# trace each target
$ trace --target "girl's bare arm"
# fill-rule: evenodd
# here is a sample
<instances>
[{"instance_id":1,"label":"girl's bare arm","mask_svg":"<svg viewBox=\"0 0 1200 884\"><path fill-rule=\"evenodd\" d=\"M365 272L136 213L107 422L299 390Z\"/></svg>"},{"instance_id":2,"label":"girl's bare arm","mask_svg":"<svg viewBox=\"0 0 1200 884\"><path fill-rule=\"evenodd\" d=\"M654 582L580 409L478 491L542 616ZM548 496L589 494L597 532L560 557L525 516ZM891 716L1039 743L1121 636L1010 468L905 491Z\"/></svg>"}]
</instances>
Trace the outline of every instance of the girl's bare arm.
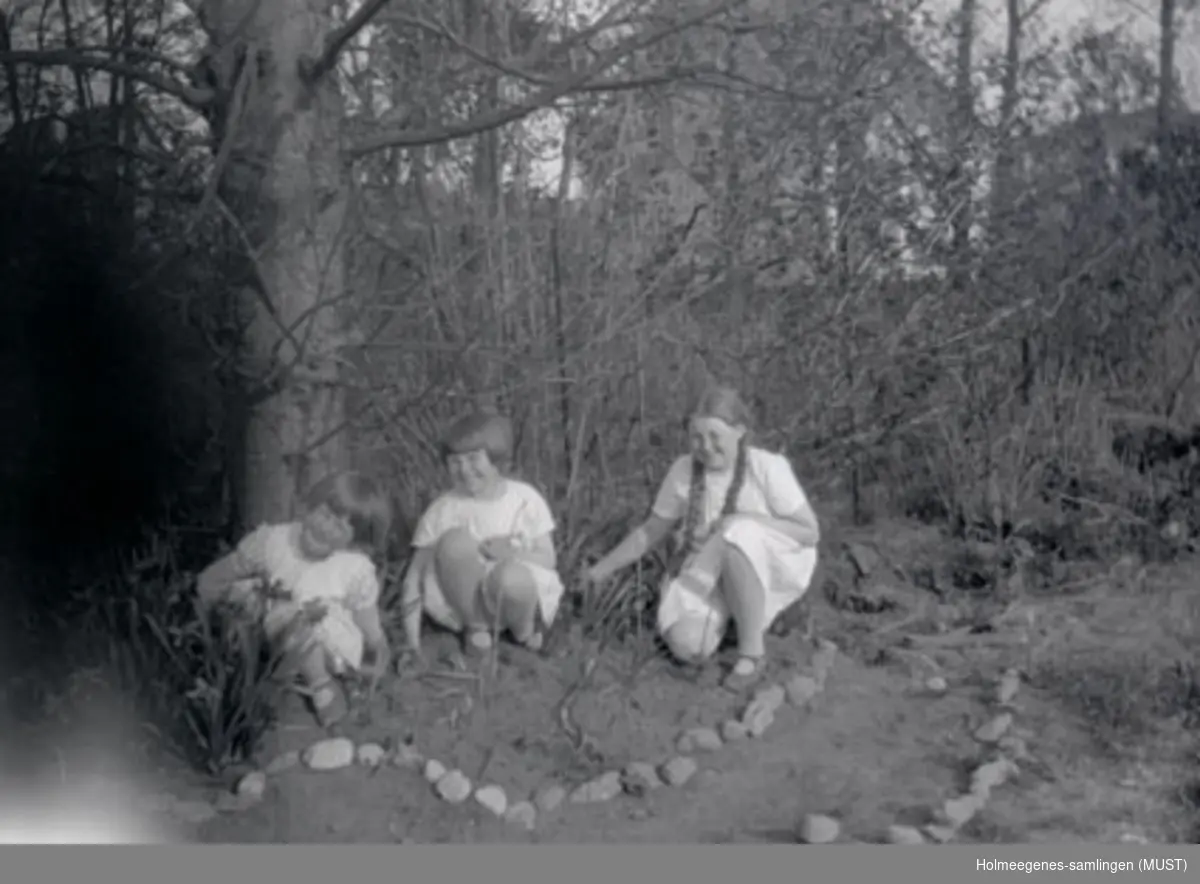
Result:
<instances>
[{"instance_id":1,"label":"girl's bare arm","mask_svg":"<svg viewBox=\"0 0 1200 884\"><path fill-rule=\"evenodd\" d=\"M208 606L216 603L227 593L232 585L239 581L262 576L261 571L235 550L210 563L197 577L197 594L202 604Z\"/></svg>"},{"instance_id":2,"label":"girl's bare arm","mask_svg":"<svg viewBox=\"0 0 1200 884\"><path fill-rule=\"evenodd\" d=\"M593 566L592 571L597 576L603 578L639 560L663 542L671 533L677 522L665 519L652 513L644 522L628 534L620 543Z\"/></svg>"},{"instance_id":3,"label":"girl's bare arm","mask_svg":"<svg viewBox=\"0 0 1200 884\"><path fill-rule=\"evenodd\" d=\"M404 631L408 647L416 652L420 652L421 630L421 622L423 614L420 579L432 553L430 548L421 548L416 550L407 567L402 588L401 603Z\"/></svg>"}]
</instances>

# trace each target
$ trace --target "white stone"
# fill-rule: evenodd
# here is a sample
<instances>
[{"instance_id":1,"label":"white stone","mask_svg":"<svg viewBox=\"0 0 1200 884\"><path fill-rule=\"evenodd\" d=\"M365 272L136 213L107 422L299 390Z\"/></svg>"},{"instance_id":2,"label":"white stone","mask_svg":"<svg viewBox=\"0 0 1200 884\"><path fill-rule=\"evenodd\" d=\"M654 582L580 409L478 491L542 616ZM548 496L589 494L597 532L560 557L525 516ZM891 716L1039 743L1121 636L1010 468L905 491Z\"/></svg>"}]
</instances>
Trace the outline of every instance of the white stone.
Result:
<instances>
[{"instance_id":1,"label":"white stone","mask_svg":"<svg viewBox=\"0 0 1200 884\"><path fill-rule=\"evenodd\" d=\"M538 790L535 800L536 808L543 813L550 813L559 807L567 797L566 789L558 784L551 783Z\"/></svg>"},{"instance_id":2,"label":"white stone","mask_svg":"<svg viewBox=\"0 0 1200 884\"><path fill-rule=\"evenodd\" d=\"M694 728L685 732L680 738L677 744L678 752L685 753L694 751L715 752L722 748L723 742L719 734L711 728Z\"/></svg>"},{"instance_id":3,"label":"white stone","mask_svg":"<svg viewBox=\"0 0 1200 884\"><path fill-rule=\"evenodd\" d=\"M571 803L600 803L609 801L621 794L623 789L622 777L620 771L609 771L598 777L577 787L571 794L570 799Z\"/></svg>"},{"instance_id":4,"label":"white stone","mask_svg":"<svg viewBox=\"0 0 1200 884\"><path fill-rule=\"evenodd\" d=\"M309 769L319 771L329 771L344 768L352 764L355 756L355 747L352 741L343 737L337 737L319 741L306 748L301 755L301 760Z\"/></svg>"},{"instance_id":5,"label":"white stone","mask_svg":"<svg viewBox=\"0 0 1200 884\"><path fill-rule=\"evenodd\" d=\"M461 771L451 770L436 782L436 789L441 798L451 804L458 804L464 801L471 795L472 785L470 781Z\"/></svg>"},{"instance_id":6,"label":"white stone","mask_svg":"<svg viewBox=\"0 0 1200 884\"><path fill-rule=\"evenodd\" d=\"M537 812L535 807L530 801L521 801L509 807L504 816L506 822L520 827L528 831L532 831L536 825Z\"/></svg>"},{"instance_id":7,"label":"white stone","mask_svg":"<svg viewBox=\"0 0 1200 884\"><path fill-rule=\"evenodd\" d=\"M753 695L752 705L756 705L776 713L783 705L786 700L786 689L782 686L777 684L761 688Z\"/></svg>"},{"instance_id":8,"label":"white stone","mask_svg":"<svg viewBox=\"0 0 1200 884\"><path fill-rule=\"evenodd\" d=\"M812 844L830 843L836 840L840 832L840 823L828 816L816 814L809 814L804 817L799 828L799 837L802 842Z\"/></svg>"},{"instance_id":9,"label":"white stone","mask_svg":"<svg viewBox=\"0 0 1200 884\"><path fill-rule=\"evenodd\" d=\"M622 782L624 790L629 794L638 797L663 786L662 781L653 765L646 762L630 762L622 772Z\"/></svg>"},{"instance_id":10,"label":"white stone","mask_svg":"<svg viewBox=\"0 0 1200 884\"><path fill-rule=\"evenodd\" d=\"M948 687L946 679L940 676L931 676L925 683L926 689L933 693L939 694L947 692Z\"/></svg>"},{"instance_id":11,"label":"white stone","mask_svg":"<svg viewBox=\"0 0 1200 884\"><path fill-rule=\"evenodd\" d=\"M955 835L955 830L950 827L931 824L923 827L922 832L931 839L939 843L947 843L953 839Z\"/></svg>"},{"instance_id":12,"label":"white stone","mask_svg":"<svg viewBox=\"0 0 1200 884\"><path fill-rule=\"evenodd\" d=\"M986 799L990 794L991 790L1002 785L1017 771L1016 766L1006 758L1001 757L982 765L973 772L971 783L971 792Z\"/></svg>"},{"instance_id":13,"label":"white stone","mask_svg":"<svg viewBox=\"0 0 1200 884\"><path fill-rule=\"evenodd\" d=\"M677 756L663 764L660 771L663 781L670 786L679 787L685 784L698 771L698 765L694 760L685 756Z\"/></svg>"},{"instance_id":14,"label":"white stone","mask_svg":"<svg viewBox=\"0 0 1200 884\"><path fill-rule=\"evenodd\" d=\"M1021 682L1019 671L1009 668L1003 675L998 685L996 695L997 703L1002 706L1007 706L1014 700L1020 688Z\"/></svg>"},{"instance_id":15,"label":"white stone","mask_svg":"<svg viewBox=\"0 0 1200 884\"><path fill-rule=\"evenodd\" d=\"M487 785L476 790L474 797L477 802L498 817L503 817L508 809L507 797L503 789L496 785Z\"/></svg>"},{"instance_id":16,"label":"white stone","mask_svg":"<svg viewBox=\"0 0 1200 884\"><path fill-rule=\"evenodd\" d=\"M253 771L240 778L235 787L234 792L239 797L255 801L261 799L265 793L267 782L267 775L260 771Z\"/></svg>"},{"instance_id":17,"label":"white stone","mask_svg":"<svg viewBox=\"0 0 1200 884\"><path fill-rule=\"evenodd\" d=\"M396 767L404 769L415 769L423 767L425 760L424 756L414 747L405 743L399 745L394 752L392 759L392 764Z\"/></svg>"},{"instance_id":18,"label":"white stone","mask_svg":"<svg viewBox=\"0 0 1200 884\"><path fill-rule=\"evenodd\" d=\"M751 704L744 714L741 722L750 736L761 737L775 721L775 712L768 707L755 704Z\"/></svg>"},{"instance_id":19,"label":"white stone","mask_svg":"<svg viewBox=\"0 0 1200 884\"><path fill-rule=\"evenodd\" d=\"M978 795L968 794L955 798L948 799L943 803L942 815L949 824L957 830L968 822L982 809L984 802Z\"/></svg>"},{"instance_id":20,"label":"white stone","mask_svg":"<svg viewBox=\"0 0 1200 884\"><path fill-rule=\"evenodd\" d=\"M363 766L372 768L377 767L383 762L386 756L386 752L382 745L374 743L366 743L357 747L356 754L356 758L358 763Z\"/></svg>"},{"instance_id":21,"label":"white stone","mask_svg":"<svg viewBox=\"0 0 1200 884\"><path fill-rule=\"evenodd\" d=\"M1008 734L1001 738L997 743L999 749L1009 755L1018 760L1026 760L1030 758L1028 748L1024 739L1014 734Z\"/></svg>"},{"instance_id":22,"label":"white stone","mask_svg":"<svg viewBox=\"0 0 1200 884\"><path fill-rule=\"evenodd\" d=\"M796 707L803 708L815 698L821 691L821 685L812 677L803 674L792 677L787 683L785 688L788 699Z\"/></svg>"},{"instance_id":23,"label":"white stone","mask_svg":"<svg viewBox=\"0 0 1200 884\"><path fill-rule=\"evenodd\" d=\"M886 835L887 844L904 845L924 844L925 840L920 831L913 827L901 825L893 825L888 828Z\"/></svg>"},{"instance_id":24,"label":"white stone","mask_svg":"<svg viewBox=\"0 0 1200 884\"><path fill-rule=\"evenodd\" d=\"M1013 722L1012 714L1006 712L995 717L978 728L974 735L979 742L991 744L997 743L1007 733Z\"/></svg>"},{"instance_id":25,"label":"white stone","mask_svg":"<svg viewBox=\"0 0 1200 884\"><path fill-rule=\"evenodd\" d=\"M443 778L447 773L447 768L439 761L435 759L429 759L424 762L423 775L428 783L435 784Z\"/></svg>"},{"instance_id":26,"label":"white stone","mask_svg":"<svg viewBox=\"0 0 1200 884\"><path fill-rule=\"evenodd\" d=\"M270 761L264 769L268 776L276 776L299 765L300 763L300 753L295 750L282 753Z\"/></svg>"},{"instance_id":27,"label":"white stone","mask_svg":"<svg viewBox=\"0 0 1200 884\"><path fill-rule=\"evenodd\" d=\"M727 720L721 724L721 735L726 742L735 742L743 740L747 738L748 734L746 727L739 721L735 720Z\"/></svg>"}]
</instances>

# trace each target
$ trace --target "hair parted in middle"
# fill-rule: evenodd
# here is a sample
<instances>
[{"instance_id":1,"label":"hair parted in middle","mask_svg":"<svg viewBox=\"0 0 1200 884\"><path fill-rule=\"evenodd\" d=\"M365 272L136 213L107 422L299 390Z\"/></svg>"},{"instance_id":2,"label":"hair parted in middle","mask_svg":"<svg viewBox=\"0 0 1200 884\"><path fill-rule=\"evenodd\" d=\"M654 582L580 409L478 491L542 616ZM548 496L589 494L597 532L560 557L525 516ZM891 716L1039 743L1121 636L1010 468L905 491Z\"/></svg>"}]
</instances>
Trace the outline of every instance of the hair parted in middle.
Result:
<instances>
[{"instance_id":1,"label":"hair parted in middle","mask_svg":"<svg viewBox=\"0 0 1200 884\"><path fill-rule=\"evenodd\" d=\"M685 422L698 418L715 418L731 426L743 426L746 431L739 439L732 480L726 493L720 517L734 515L745 478L746 464L753 420L750 410L738 392L733 387L714 385L704 391L689 412ZM692 458L687 507L683 529L683 556L695 553L702 503L706 489L707 475L703 465L698 459Z\"/></svg>"}]
</instances>

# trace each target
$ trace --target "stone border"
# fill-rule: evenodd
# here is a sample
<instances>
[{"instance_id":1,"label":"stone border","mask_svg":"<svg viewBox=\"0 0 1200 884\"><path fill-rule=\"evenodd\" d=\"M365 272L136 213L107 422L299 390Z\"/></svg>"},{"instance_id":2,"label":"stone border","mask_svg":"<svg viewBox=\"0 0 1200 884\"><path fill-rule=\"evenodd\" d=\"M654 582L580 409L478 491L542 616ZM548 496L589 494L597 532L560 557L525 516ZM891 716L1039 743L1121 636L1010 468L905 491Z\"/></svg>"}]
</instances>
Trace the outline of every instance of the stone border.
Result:
<instances>
[{"instance_id":1,"label":"stone border","mask_svg":"<svg viewBox=\"0 0 1200 884\"><path fill-rule=\"evenodd\" d=\"M719 752L726 744L762 737L774 723L778 711L788 702L803 710L822 692L839 651L835 643L821 639L812 660L812 675L796 674L784 683L759 686L739 717L724 720L717 728L695 727L683 731L676 740L677 754L661 762L633 761L620 770L610 770L569 790L557 782L546 783L526 798L511 803L506 789L496 783L475 784L460 770L424 754L411 744L402 744L390 752L374 741L357 745L347 737L323 738L301 751L284 752L262 768L242 775L230 791L220 796L209 814L192 814L191 822L202 822L219 812L234 812L250 808L264 798L269 778L297 767L319 772L334 771L356 765L376 769L386 764L419 772L441 800L458 805L470 798L498 818L532 832L539 818L557 810L563 803L580 804L604 803L624 794L637 798L662 787L683 787L697 775L700 767L694 756Z\"/></svg>"},{"instance_id":2,"label":"stone border","mask_svg":"<svg viewBox=\"0 0 1200 884\"><path fill-rule=\"evenodd\" d=\"M1029 758L1024 741L1010 732L1014 719L1013 703L1020 688L1021 678L1018 669L1010 668L1004 672L995 689L993 707L997 710L991 718L973 732L974 739L985 747L985 760L974 769L968 790L963 794L948 798L932 814L934 821L919 828L905 825L891 825L883 836L886 843L899 844L947 843L955 838L960 830L982 810L994 790L1020 772L1016 761ZM939 679L942 684L930 688L945 690L945 682Z\"/></svg>"},{"instance_id":3,"label":"stone border","mask_svg":"<svg viewBox=\"0 0 1200 884\"><path fill-rule=\"evenodd\" d=\"M503 786L494 783L474 784L463 772L404 743L390 751L375 741L357 745L347 737L323 738L305 748L282 753L260 769L245 774L213 803L173 801L171 809L190 823L203 823L219 813L247 810L263 799L269 779L300 766L314 772L334 771L356 765L376 770L387 765L420 773L440 799L456 806L471 798L496 817L530 832L536 829L538 820L564 805L606 803L623 794L638 798L663 787L683 787L700 772L696 756L717 754L728 744L762 737L774 723L777 713L787 703L803 711L822 693L839 651L833 642L821 639L813 656L811 674L795 674L785 682L759 686L739 716L726 719L716 727L691 727L677 737L674 756L661 762L633 761L620 770L610 770L569 790L553 780L541 786L530 796L512 802ZM893 824L882 835L885 844L947 843L982 810L992 792L1018 773L1017 761L1029 758L1023 739L1010 733L1014 718L1013 702L1021 686L1020 672L1011 668L1005 671L994 692L995 715L973 732L974 739L985 746L985 760L974 769L968 791L949 798L931 812L933 821L921 827ZM841 824L831 816L808 813L797 828L797 841L814 844L835 842L841 834ZM948 689L944 679L934 678L925 687L938 694Z\"/></svg>"}]
</instances>

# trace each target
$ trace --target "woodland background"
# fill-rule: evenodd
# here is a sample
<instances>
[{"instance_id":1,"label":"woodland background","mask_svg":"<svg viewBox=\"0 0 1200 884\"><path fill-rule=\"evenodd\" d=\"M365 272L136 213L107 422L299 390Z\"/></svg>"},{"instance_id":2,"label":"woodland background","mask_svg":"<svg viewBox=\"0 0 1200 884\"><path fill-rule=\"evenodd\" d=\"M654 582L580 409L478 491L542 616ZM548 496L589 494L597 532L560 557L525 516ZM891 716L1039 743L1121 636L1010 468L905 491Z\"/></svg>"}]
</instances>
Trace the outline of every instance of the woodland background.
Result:
<instances>
[{"instance_id":1,"label":"woodland background","mask_svg":"<svg viewBox=\"0 0 1200 884\"><path fill-rule=\"evenodd\" d=\"M1177 41L1195 12L1186 0L1161 0L1156 43L1096 21L1051 38L1043 22L1063 0L962 1L949 15L895 0L704 2L480 0L338 3L327 0L9 0L0 19L0 323L4 564L14 612L9 664L23 673L57 641L53 672L95 663L161 715L205 666L207 683L254 687L246 673L218 673L217 656L186 626L186 576L254 522L290 515L295 491L332 466L366 467L389 483L407 528L443 481L433 443L445 422L469 404L499 405L517 421L519 469L555 504L566 572L638 518L679 445L683 402L710 377L740 386L754 405L766 442L788 453L829 524L908 518L941 526L949 537L1022 542L1059 559L1179 555L1200 527L1193 468L1199 435L1200 127L1177 74ZM185 742L214 764L234 750L211 737L225 713L206 699ZM32 710L61 688L30 677L21 695ZM1006 35L998 52L979 40L984 15ZM402 568L406 531L398 531L393 568Z\"/></svg>"}]
</instances>

